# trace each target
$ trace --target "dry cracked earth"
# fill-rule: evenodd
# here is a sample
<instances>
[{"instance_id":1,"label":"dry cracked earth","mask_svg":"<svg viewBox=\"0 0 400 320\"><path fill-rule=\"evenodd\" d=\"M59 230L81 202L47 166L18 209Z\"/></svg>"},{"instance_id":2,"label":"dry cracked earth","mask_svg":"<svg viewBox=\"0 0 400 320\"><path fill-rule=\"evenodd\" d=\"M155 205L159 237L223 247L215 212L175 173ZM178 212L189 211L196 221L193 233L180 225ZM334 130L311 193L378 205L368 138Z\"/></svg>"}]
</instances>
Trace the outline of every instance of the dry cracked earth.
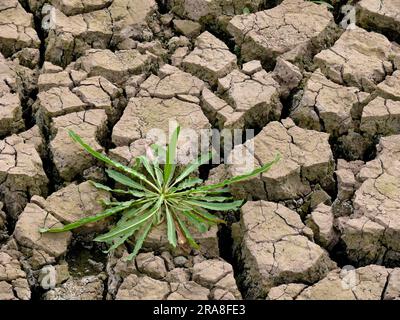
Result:
<instances>
[{"instance_id":1,"label":"dry cracked earth","mask_svg":"<svg viewBox=\"0 0 400 320\"><path fill-rule=\"evenodd\" d=\"M0 300L111 299L206 299L224 300L245 299L400 299L400 0L356 0L356 27L346 30L340 27L340 2L332 12L325 6L302 0L267 1L263 0L145 0L0 0ZM101 211L100 199L108 200L112 195L97 190L85 180L106 181L103 167L70 140L67 130L74 129L93 147L128 165L151 143L145 133L154 128L167 129L170 119L193 129L256 129L256 137L234 147L232 155L247 152L258 166L271 161L278 151L283 159L268 172L231 188L236 197L248 200L240 211L227 215L228 225L195 235L202 249L190 253L170 250L163 225L152 231L136 261L125 262L129 250L125 246L108 255L103 253L104 247L92 243L93 235L107 229L113 221L89 225L75 231L58 234L39 234L38 227L64 224ZM202 168L200 174L211 182L240 174L243 167L222 165ZM46 288L46 278L52 269L56 275L56 287ZM256 151L250 154L251 143Z\"/></svg>"}]
</instances>

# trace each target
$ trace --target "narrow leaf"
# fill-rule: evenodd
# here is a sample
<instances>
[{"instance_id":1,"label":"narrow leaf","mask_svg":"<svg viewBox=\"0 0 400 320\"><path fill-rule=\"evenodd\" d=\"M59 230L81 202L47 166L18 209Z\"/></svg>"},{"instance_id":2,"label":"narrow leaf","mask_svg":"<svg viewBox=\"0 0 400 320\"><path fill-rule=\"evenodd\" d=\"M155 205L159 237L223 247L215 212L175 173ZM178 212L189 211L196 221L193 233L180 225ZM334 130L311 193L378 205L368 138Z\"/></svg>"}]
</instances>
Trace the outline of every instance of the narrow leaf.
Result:
<instances>
[{"instance_id":1,"label":"narrow leaf","mask_svg":"<svg viewBox=\"0 0 400 320\"><path fill-rule=\"evenodd\" d=\"M188 178L179 184L176 188L172 189L171 188L171 192L174 192L182 190L193 187L194 186L203 182L203 180L198 178Z\"/></svg>"},{"instance_id":2,"label":"narrow leaf","mask_svg":"<svg viewBox=\"0 0 400 320\"><path fill-rule=\"evenodd\" d=\"M162 202L158 201L150 210L146 212L142 215L138 216L135 218L126 222L126 223L115 227L107 233L99 236L94 239L96 241L109 241L116 237L117 237L127 232L129 231L127 230L135 229L154 216L160 207Z\"/></svg>"},{"instance_id":3,"label":"narrow leaf","mask_svg":"<svg viewBox=\"0 0 400 320\"><path fill-rule=\"evenodd\" d=\"M187 198L191 200L197 200L209 202L223 202L228 201L233 199L232 197L218 196L191 196Z\"/></svg>"},{"instance_id":4,"label":"narrow leaf","mask_svg":"<svg viewBox=\"0 0 400 320\"><path fill-rule=\"evenodd\" d=\"M278 153L274 160L248 173L242 175L236 176L230 179L225 180L222 182L197 188L196 191L202 191L209 190L222 187L235 183L254 177L269 170L270 168L280 160L281 157Z\"/></svg>"},{"instance_id":5,"label":"narrow leaf","mask_svg":"<svg viewBox=\"0 0 400 320\"><path fill-rule=\"evenodd\" d=\"M206 232L208 229L208 224L210 224L208 221L188 211L182 211L181 214L187 217L188 220L202 233Z\"/></svg>"},{"instance_id":6,"label":"narrow leaf","mask_svg":"<svg viewBox=\"0 0 400 320\"><path fill-rule=\"evenodd\" d=\"M153 164L154 165L154 169L158 184L159 187L161 188L163 184L163 173L159 166L158 162Z\"/></svg>"},{"instance_id":7,"label":"narrow leaf","mask_svg":"<svg viewBox=\"0 0 400 320\"><path fill-rule=\"evenodd\" d=\"M94 185L97 189L106 191L118 194L127 194L140 198L145 196L146 194L142 192L137 191L130 189L131 190L113 189L111 188L102 184L91 181L90 181L92 185Z\"/></svg>"},{"instance_id":8,"label":"narrow leaf","mask_svg":"<svg viewBox=\"0 0 400 320\"><path fill-rule=\"evenodd\" d=\"M197 250L198 248L199 250L199 246L195 241L187 228L181 219L176 214L176 218L178 222L179 226L181 230L188 242L191 247Z\"/></svg>"},{"instance_id":9,"label":"narrow leaf","mask_svg":"<svg viewBox=\"0 0 400 320\"><path fill-rule=\"evenodd\" d=\"M176 231L176 230L172 215L169 209L168 210L168 206L165 202L165 209L167 221L167 228L168 240L171 245L175 248L177 244Z\"/></svg>"},{"instance_id":10,"label":"narrow leaf","mask_svg":"<svg viewBox=\"0 0 400 320\"><path fill-rule=\"evenodd\" d=\"M41 228L39 231L43 233L47 232L54 233L58 233L68 231L79 227L83 225L101 220L114 214L122 211L127 209L128 207L132 205L133 201L132 201L121 204L120 206L119 206L108 209L96 215L84 218L59 228L53 228L49 229L45 228Z\"/></svg>"},{"instance_id":11,"label":"narrow leaf","mask_svg":"<svg viewBox=\"0 0 400 320\"><path fill-rule=\"evenodd\" d=\"M128 187L135 189L144 190L142 191L147 191L147 189L142 185L136 182L125 175L117 171L111 169L107 169L106 172L108 176L117 182L122 184Z\"/></svg>"},{"instance_id":12,"label":"narrow leaf","mask_svg":"<svg viewBox=\"0 0 400 320\"><path fill-rule=\"evenodd\" d=\"M124 214L120 221L118 221L118 223L119 225L134 217L143 212L151 206L154 205L156 200L149 199L148 201L144 200L142 204L140 206L133 208L127 210Z\"/></svg>"},{"instance_id":13,"label":"narrow leaf","mask_svg":"<svg viewBox=\"0 0 400 320\"><path fill-rule=\"evenodd\" d=\"M111 159L105 155L94 150L93 148L83 141L81 137L73 131L69 129L69 134L72 139L79 144L89 153L94 157L103 162L117 169L121 170L138 178L154 188L157 189L151 182L147 180L145 176L137 171Z\"/></svg>"},{"instance_id":14,"label":"narrow leaf","mask_svg":"<svg viewBox=\"0 0 400 320\"><path fill-rule=\"evenodd\" d=\"M184 179L188 176L193 172L198 169L201 165L208 163L212 156L212 154L210 151L209 153L201 155L197 161L190 165L185 168L182 172L176 179L174 183L174 186L177 182L178 183Z\"/></svg>"},{"instance_id":15,"label":"narrow leaf","mask_svg":"<svg viewBox=\"0 0 400 320\"><path fill-rule=\"evenodd\" d=\"M132 260L138 253L143 245L144 241L152 227L152 223L151 221L148 223L142 228L142 232L138 239L136 241L135 246L133 251L127 258L128 261Z\"/></svg>"},{"instance_id":16,"label":"narrow leaf","mask_svg":"<svg viewBox=\"0 0 400 320\"><path fill-rule=\"evenodd\" d=\"M185 200L185 202L194 206L216 211L223 211L236 210L243 204L243 200L239 200L227 203L215 203L202 201L194 200Z\"/></svg>"},{"instance_id":17,"label":"narrow leaf","mask_svg":"<svg viewBox=\"0 0 400 320\"><path fill-rule=\"evenodd\" d=\"M157 182L153 168L150 164L149 160L144 156L139 156L138 158L141 163L142 163L146 170L150 175L153 179L154 182Z\"/></svg>"},{"instance_id":18,"label":"narrow leaf","mask_svg":"<svg viewBox=\"0 0 400 320\"><path fill-rule=\"evenodd\" d=\"M197 208L193 208L191 212L214 224L221 223L225 224L226 223L225 221L210 213L206 210L203 209L199 207Z\"/></svg>"},{"instance_id":19,"label":"narrow leaf","mask_svg":"<svg viewBox=\"0 0 400 320\"><path fill-rule=\"evenodd\" d=\"M127 233L123 235L118 239L114 240L114 242L109 248L106 252L107 253L112 251L116 249L121 245L127 241L129 237L130 238L133 235L136 230L134 229L127 232Z\"/></svg>"},{"instance_id":20,"label":"narrow leaf","mask_svg":"<svg viewBox=\"0 0 400 320\"><path fill-rule=\"evenodd\" d=\"M176 165L175 162L177 145L180 129L179 125L174 131L171 137L170 143L168 144L166 156L166 162L164 168L164 181L165 185L168 185L174 173Z\"/></svg>"}]
</instances>

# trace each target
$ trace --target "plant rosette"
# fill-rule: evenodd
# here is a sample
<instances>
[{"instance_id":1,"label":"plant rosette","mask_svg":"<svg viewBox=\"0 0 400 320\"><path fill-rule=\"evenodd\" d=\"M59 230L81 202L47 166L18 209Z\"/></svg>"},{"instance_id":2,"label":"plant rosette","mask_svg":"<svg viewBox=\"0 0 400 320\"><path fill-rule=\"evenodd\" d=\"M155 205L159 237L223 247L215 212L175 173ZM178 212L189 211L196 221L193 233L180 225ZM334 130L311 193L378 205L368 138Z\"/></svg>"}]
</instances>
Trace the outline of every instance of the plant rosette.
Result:
<instances>
[{"instance_id":1,"label":"plant rosette","mask_svg":"<svg viewBox=\"0 0 400 320\"><path fill-rule=\"evenodd\" d=\"M175 162L180 126L174 130L166 150L157 145L151 146L154 154L136 158L134 166L129 167L111 159L105 155L94 150L73 131L69 131L70 137L94 157L110 167L105 171L111 179L125 187L121 189L115 189L103 184L90 181L98 189L110 192L117 197L122 195L131 199L127 201L118 201L104 202L105 210L101 213L78 220L59 228L42 228L38 231L45 233L60 233L119 214L120 219L107 233L97 236L93 241L104 242L109 246L108 252L115 249L134 236L135 242L133 250L126 259L131 260L137 255L152 228L162 223L166 223L168 240L172 247L183 246L189 246L195 249L200 248L189 231L188 224L192 225L200 232L206 232L210 226L226 222L209 211L219 212L239 210L244 201L233 199L229 192L229 185L257 176L267 171L280 159L280 155L276 156L274 160L248 173L225 180L216 184L204 185L202 179L191 176L200 166L209 163L212 153L203 154L194 162L179 170ZM165 158L165 164L160 164L159 158Z\"/></svg>"}]
</instances>

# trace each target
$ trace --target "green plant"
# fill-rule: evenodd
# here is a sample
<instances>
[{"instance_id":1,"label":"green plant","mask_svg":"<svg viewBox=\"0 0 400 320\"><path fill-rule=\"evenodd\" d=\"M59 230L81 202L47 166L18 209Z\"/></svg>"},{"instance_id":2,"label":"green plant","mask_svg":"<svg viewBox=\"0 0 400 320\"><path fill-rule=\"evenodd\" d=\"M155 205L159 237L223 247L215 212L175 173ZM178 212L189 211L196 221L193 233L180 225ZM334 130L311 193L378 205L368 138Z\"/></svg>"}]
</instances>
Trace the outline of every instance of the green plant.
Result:
<instances>
[{"instance_id":1,"label":"green plant","mask_svg":"<svg viewBox=\"0 0 400 320\"><path fill-rule=\"evenodd\" d=\"M279 160L279 155L271 162L264 165L249 173L231 178L219 183L208 185L202 185L203 180L189 176L198 169L200 165L208 163L211 158L211 153L203 155L195 162L178 171L175 162L179 130L179 126L173 133L166 151L157 145L153 145L154 157L139 156L134 166L129 167L115 161L103 154L96 151L83 141L81 137L72 131L69 132L70 137L94 157L115 169L107 169L106 172L110 178L127 188L121 189L114 189L100 183L92 182L96 188L110 192L116 195L123 195L132 198L127 201L115 201L105 203L107 209L94 216L87 217L59 228L42 228L39 232L50 232L54 233L63 232L77 228L85 224L95 222L117 214L121 214L120 219L110 231L96 237L95 241L104 242L109 245L109 251L115 249L134 235L136 241L133 251L127 259L131 259L137 255L152 227L166 221L168 241L174 248L178 245L189 245L193 248L199 248L189 231L187 223L194 225L201 232L205 232L210 225L225 222L207 211L222 211L237 210L242 204L243 200L234 200L231 196L227 195L229 191L226 186L258 175L270 169L272 165ZM159 162L159 157L165 157L165 163L162 167Z\"/></svg>"}]
</instances>

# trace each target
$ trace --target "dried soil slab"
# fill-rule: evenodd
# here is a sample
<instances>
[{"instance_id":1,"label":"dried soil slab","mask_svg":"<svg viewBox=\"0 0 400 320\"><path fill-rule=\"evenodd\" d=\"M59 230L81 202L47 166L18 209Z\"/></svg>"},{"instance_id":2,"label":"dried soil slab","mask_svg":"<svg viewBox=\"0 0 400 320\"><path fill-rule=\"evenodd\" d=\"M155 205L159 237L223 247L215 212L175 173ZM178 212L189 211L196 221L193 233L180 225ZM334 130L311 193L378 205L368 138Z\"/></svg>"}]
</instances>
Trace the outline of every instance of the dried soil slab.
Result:
<instances>
[{"instance_id":1,"label":"dried soil slab","mask_svg":"<svg viewBox=\"0 0 400 320\"><path fill-rule=\"evenodd\" d=\"M189 20L185 20L175 19L173 21L174 27L177 31L187 37L191 38L196 37L200 34L201 30L202 27L200 23Z\"/></svg>"},{"instance_id":2,"label":"dried soil slab","mask_svg":"<svg viewBox=\"0 0 400 320\"><path fill-rule=\"evenodd\" d=\"M21 253L15 250L10 250L2 249L0 252L0 300L30 300L31 296L31 291L28 282L26 278L26 274L23 270L21 264L19 260L21 257Z\"/></svg>"},{"instance_id":3,"label":"dried soil slab","mask_svg":"<svg viewBox=\"0 0 400 320\"><path fill-rule=\"evenodd\" d=\"M104 285L102 280L97 276L86 276L86 277L74 279L72 278L69 279L64 283L60 286L49 291L44 294L44 300L103 300Z\"/></svg>"},{"instance_id":4,"label":"dried soil slab","mask_svg":"<svg viewBox=\"0 0 400 320\"><path fill-rule=\"evenodd\" d=\"M210 259L194 264L192 271L192 276L193 280L204 287L209 288L213 295L213 299L218 300L232 300L241 299L241 295L239 291L235 280L232 266L221 259Z\"/></svg>"},{"instance_id":5,"label":"dried soil slab","mask_svg":"<svg viewBox=\"0 0 400 320\"><path fill-rule=\"evenodd\" d=\"M375 0L363 0L357 3L357 24L364 28L376 30L390 34L394 37L395 36L400 37L400 1L398 0L385 1Z\"/></svg>"},{"instance_id":6,"label":"dried soil slab","mask_svg":"<svg viewBox=\"0 0 400 320\"><path fill-rule=\"evenodd\" d=\"M194 76L179 69L166 63L159 71L159 76L152 75L143 82L140 86L141 91L139 95L165 99L176 97L182 100L189 100L193 99L199 101L194 97L199 97L205 85L203 81ZM189 96L195 96L193 97L187 97Z\"/></svg>"},{"instance_id":7,"label":"dried soil slab","mask_svg":"<svg viewBox=\"0 0 400 320\"><path fill-rule=\"evenodd\" d=\"M168 0L169 5L175 13L182 17L184 17L196 21L218 20L222 15L230 17L238 14L242 14L245 7L252 11L258 11L263 5L263 0L254 0L250 1L246 0L211 0L207 1L197 0Z\"/></svg>"},{"instance_id":8,"label":"dried soil slab","mask_svg":"<svg viewBox=\"0 0 400 320\"><path fill-rule=\"evenodd\" d=\"M393 72L393 68L392 64L395 55L394 46L385 36L374 32L368 32L362 28L355 27L344 32L332 47L319 53L314 57L314 61L324 74L333 81L340 84L357 87L367 92L373 91L376 87L376 85L385 79L386 75Z\"/></svg>"},{"instance_id":9,"label":"dried soil slab","mask_svg":"<svg viewBox=\"0 0 400 320\"><path fill-rule=\"evenodd\" d=\"M139 0L114 0L108 10L113 22L113 37L112 41L113 45L120 47L124 46L125 41L129 43L129 39L133 39L141 41L146 40L151 37L152 33L148 25L148 22L156 11L158 7L155 0L149 0L145 1Z\"/></svg>"},{"instance_id":10,"label":"dried soil slab","mask_svg":"<svg viewBox=\"0 0 400 320\"><path fill-rule=\"evenodd\" d=\"M326 205L321 202L312 212L306 221L307 226L308 226L312 229L314 234L315 242L320 245L327 250L331 250L337 243L339 238L334 226L334 215L332 207Z\"/></svg>"},{"instance_id":11,"label":"dried soil slab","mask_svg":"<svg viewBox=\"0 0 400 320\"><path fill-rule=\"evenodd\" d=\"M107 299L128 300L133 300L149 298L172 300L236 300L241 298L233 273L232 265L219 258L215 259L205 259L202 255L190 256L177 256L173 258L170 253L165 251L158 255L153 252L140 253L133 262L124 260L128 254L125 247L121 247L110 255L107 265L108 279L108 294Z\"/></svg>"},{"instance_id":12,"label":"dried soil slab","mask_svg":"<svg viewBox=\"0 0 400 320\"><path fill-rule=\"evenodd\" d=\"M279 58L273 72L268 73L263 69L259 60L254 60L243 64L242 71L234 70L226 76L218 80L218 87L219 97L207 88L203 89L201 100L203 110L213 124L221 129L236 129L255 126L260 127L264 126L267 122L278 119L280 116L282 108L280 98L287 98L292 89L298 86L303 76L298 68L289 62Z\"/></svg>"},{"instance_id":13,"label":"dried soil slab","mask_svg":"<svg viewBox=\"0 0 400 320\"><path fill-rule=\"evenodd\" d=\"M99 190L93 186L90 182L84 182L80 184L72 183L65 187L51 194L47 199L40 202L41 207L48 212L63 224L68 224L88 216L93 216L103 211L104 207L102 206L101 201L110 201L110 195L108 192ZM99 222L87 224L74 231L81 233L92 232L102 232L109 223L106 221L99 221Z\"/></svg>"},{"instance_id":14,"label":"dried soil slab","mask_svg":"<svg viewBox=\"0 0 400 320\"><path fill-rule=\"evenodd\" d=\"M5 59L0 52L0 137L4 137L10 134L16 133L24 129L25 125L22 117L21 94L20 96L21 89L17 87L20 85L18 75L15 70L15 65Z\"/></svg>"},{"instance_id":15,"label":"dried soil slab","mask_svg":"<svg viewBox=\"0 0 400 320\"><path fill-rule=\"evenodd\" d=\"M396 101L379 97L377 97L364 107L361 119L360 130L364 132L369 136L373 136L377 134L383 135L387 135L396 134L400 133L400 101Z\"/></svg>"},{"instance_id":16,"label":"dried soil slab","mask_svg":"<svg viewBox=\"0 0 400 320\"><path fill-rule=\"evenodd\" d=\"M121 118L114 127L112 134L112 141L118 146L129 145L134 141L146 137L150 130L156 128L163 131L167 136L170 122L174 120L180 124L182 129L186 128L194 130L205 129L210 128L210 124L198 104L179 100L175 98L169 99L164 99L144 97L131 98Z\"/></svg>"},{"instance_id":17,"label":"dried soil slab","mask_svg":"<svg viewBox=\"0 0 400 320\"><path fill-rule=\"evenodd\" d=\"M24 48L30 47L31 48L39 48L40 42L39 38L34 28L33 15L26 12L18 1L19 0L3 0L0 5L0 52L4 54L7 57Z\"/></svg>"},{"instance_id":18,"label":"dried soil slab","mask_svg":"<svg viewBox=\"0 0 400 320\"><path fill-rule=\"evenodd\" d=\"M74 93L86 104L87 108L94 109L104 109L110 121L113 123L119 118L122 112L122 108L125 106L126 100L123 95L123 91L108 80L101 76L95 76L86 79L80 82L78 87L76 87L71 91Z\"/></svg>"},{"instance_id":19,"label":"dried soil slab","mask_svg":"<svg viewBox=\"0 0 400 320\"><path fill-rule=\"evenodd\" d=\"M25 144L29 144L33 146L38 153L42 160L45 155L45 142L43 138L42 133L38 126L36 125L30 129L22 132L17 135Z\"/></svg>"},{"instance_id":20,"label":"dried soil slab","mask_svg":"<svg viewBox=\"0 0 400 320\"><path fill-rule=\"evenodd\" d=\"M108 11L95 11L90 13L68 17L57 9L54 9L54 25L50 28L46 42L46 49L45 56L46 60L59 65L66 65L75 59L73 58L83 54L86 50L91 48L100 49L106 48L111 40L112 36L112 21Z\"/></svg>"},{"instance_id":21,"label":"dried soil slab","mask_svg":"<svg viewBox=\"0 0 400 320\"><path fill-rule=\"evenodd\" d=\"M72 71L50 72L39 75L39 91L38 97L33 107L37 122L41 125L50 126L51 118L89 109L104 109L111 122L115 122L122 112L122 108L125 104L126 99L123 97L122 90L100 75L87 78L85 73L79 74L73 70Z\"/></svg>"},{"instance_id":22,"label":"dried soil slab","mask_svg":"<svg viewBox=\"0 0 400 320\"><path fill-rule=\"evenodd\" d=\"M52 1L47 1L65 14L69 16L83 13L87 13L93 11L103 9L109 6L114 0L55 0L50 0ZM44 0L27 0L31 3L43 1Z\"/></svg>"},{"instance_id":23,"label":"dried soil slab","mask_svg":"<svg viewBox=\"0 0 400 320\"><path fill-rule=\"evenodd\" d=\"M33 142L27 142L21 137L14 135L0 141L0 190L1 200L4 202L6 210L11 217L15 219L22 211L26 204L33 195L46 195L48 179L43 169L43 164Z\"/></svg>"},{"instance_id":24,"label":"dried soil slab","mask_svg":"<svg viewBox=\"0 0 400 320\"><path fill-rule=\"evenodd\" d=\"M171 289L172 293L167 297L167 300L208 300L210 295L210 290L201 286L193 281L190 281L185 283L171 283Z\"/></svg>"},{"instance_id":25,"label":"dried soil slab","mask_svg":"<svg viewBox=\"0 0 400 320\"><path fill-rule=\"evenodd\" d=\"M257 59L271 66L278 56L284 55L285 59L292 62L310 59L313 55L323 48L325 44L335 39L336 29L333 16L328 10L326 6L321 6L308 1L296 0L285 0L279 5L269 10L261 11L253 14L241 15L235 16L229 23L227 28L230 34L235 37L235 41L241 48L241 56L246 61Z\"/></svg>"},{"instance_id":26,"label":"dried soil slab","mask_svg":"<svg viewBox=\"0 0 400 320\"><path fill-rule=\"evenodd\" d=\"M381 138L378 147L378 155L376 159L368 162L360 171L357 178L364 182L355 193L353 202L354 212L352 216L339 218L339 225L341 232L341 238L345 245L348 257L357 265L364 265L374 263L384 264L386 266L397 265L400 258L400 221L398 213L400 209L400 182L399 134Z\"/></svg>"},{"instance_id":27,"label":"dried soil slab","mask_svg":"<svg viewBox=\"0 0 400 320\"><path fill-rule=\"evenodd\" d=\"M385 269L384 267L376 265L370 265L365 267L350 270L342 269L333 270L323 279L312 286L307 287L306 285L293 283L272 288L268 294L268 299L273 300L382 300L391 300L400 298L399 283L400 268L390 269Z\"/></svg>"},{"instance_id":28,"label":"dried soil slab","mask_svg":"<svg viewBox=\"0 0 400 320\"><path fill-rule=\"evenodd\" d=\"M46 91L54 87L66 87L72 89L73 85L73 82L70 75L68 71L62 71L62 68L60 72L48 72L42 73L39 75L38 82L38 88L40 92Z\"/></svg>"},{"instance_id":29,"label":"dried soil slab","mask_svg":"<svg viewBox=\"0 0 400 320\"><path fill-rule=\"evenodd\" d=\"M240 175L251 170L253 166L258 166L272 161L278 152L282 156L280 161L267 172L258 177L243 182L232 187L232 192L240 198L267 199L271 201L294 199L304 196L311 192L311 185L319 184L324 188L331 188L334 184L332 179L333 175L334 165L332 152L328 141L329 135L325 133L299 128L290 119L286 119L281 122L272 122L265 126L261 132L252 139L241 145L235 146L229 158L230 164L229 171L232 176Z\"/></svg>"},{"instance_id":30,"label":"dried soil slab","mask_svg":"<svg viewBox=\"0 0 400 320\"><path fill-rule=\"evenodd\" d=\"M135 274L131 274L125 278L118 291L116 296L116 300L142 300L146 299L157 300L164 300L168 296L170 292L170 288L169 283L158 280L152 278L147 276L139 277Z\"/></svg>"},{"instance_id":31,"label":"dried soil slab","mask_svg":"<svg viewBox=\"0 0 400 320\"><path fill-rule=\"evenodd\" d=\"M334 201L333 209L335 216L342 216L351 214L353 209L351 204L351 200L355 192L361 184L356 178L356 176L364 165L365 163L359 160L357 161L348 162L342 159L338 159L337 165L337 169L335 173L337 181L337 200Z\"/></svg>"},{"instance_id":32,"label":"dried soil slab","mask_svg":"<svg viewBox=\"0 0 400 320\"><path fill-rule=\"evenodd\" d=\"M298 126L319 131L324 131L333 135L338 136L346 133L350 130L354 130L356 126L355 119L360 117L363 104L370 95L355 87L346 87L335 83L326 78L318 69L311 76L305 86L303 95L301 99L291 112L290 116Z\"/></svg>"},{"instance_id":33,"label":"dried soil slab","mask_svg":"<svg viewBox=\"0 0 400 320\"><path fill-rule=\"evenodd\" d=\"M379 96L386 98L395 100L400 101L400 70L394 72L391 76L387 76L384 81L378 84L377 88L377 92Z\"/></svg>"},{"instance_id":34,"label":"dried soil slab","mask_svg":"<svg viewBox=\"0 0 400 320\"><path fill-rule=\"evenodd\" d=\"M205 114L218 128L222 129L226 128L239 129L244 128L245 125L244 112L236 111L224 100L207 88L202 91L201 102L202 108Z\"/></svg>"},{"instance_id":35,"label":"dried soil slab","mask_svg":"<svg viewBox=\"0 0 400 320\"><path fill-rule=\"evenodd\" d=\"M36 102L33 106L33 110L38 124L42 126L48 126L51 120L51 118L60 116L65 115L69 113L77 112L85 110L86 104L75 94L67 87L53 87L47 91L41 92L38 94Z\"/></svg>"},{"instance_id":36,"label":"dried soil slab","mask_svg":"<svg viewBox=\"0 0 400 320\"><path fill-rule=\"evenodd\" d=\"M63 233L40 233L38 229L45 227L49 228L54 227L62 227L61 223L49 213L33 202L27 205L17 221L13 235L20 246L32 250L39 250L55 258L59 257L65 254L68 246L71 240L71 232L68 231Z\"/></svg>"},{"instance_id":37,"label":"dried soil slab","mask_svg":"<svg viewBox=\"0 0 400 320\"><path fill-rule=\"evenodd\" d=\"M244 283L248 289L248 298L258 298L265 297L269 290L276 285L293 282L314 283L323 278L332 269L337 265L330 259L328 253L323 249L311 241L312 237L312 231L302 223L299 214L279 204L263 201L256 202L247 202L241 209L241 221L233 226L233 235L235 246L240 260L244 265Z\"/></svg>"},{"instance_id":38,"label":"dried soil slab","mask_svg":"<svg viewBox=\"0 0 400 320\"><path fill-rule=\"evenodd\" d=\"M150 69L153 62L153 56L147 53L143 54L136 50L122 50L114 52L107 50L97 50L93 49L86 51L84 56L80 57L75 64L75 69L84 71L88 73L88 76L102 76L115 84L123 84L132 75L140 74Z\"/></svg>"},{"instance_id":39,"label":"dried soil slab","mask_svg":"<svg viewBox=\"0 0 400 320\"><path fill-rule=\"evenodd\" d=\"M196 40L194 50L182 60L182 66L185 70L208 82L212 85L216 85L218 79L223 77L237 67L237 56L230 52L226 44L214 36L210 33L206 31L199 36Z\"/></svg>"},{"instance_id":40,"label":"dried soil slab","mask_svg":"<svg viewBox=\"0 0 400 320\"><path fill-rule=\"evenodd\" d=\"M146 154L146 152L151 146L154 142L152 139L140 139L135 141L128 145L119 146L113 149L109 149L109 156L113 159L117 161L126 165L133 166L135 163L137 157L141 156Z\"/></svg>"},{"instance_id":41,"label":"dried soil slab","mask_svg":"<svg viewBox=\"0 0 400 320\"><path fill-rule=\"evenodd\" d=\"M25 127L24 121L22 117L22 109L20 100L18 94L3 91L2 85L0 82L0 138L10 134L16 133L24 129Z\"/></svg>"},{"instance_id":42,"label":"dried soil slab","mask_svg":"<svg viewBox=\"0 0 400 320\"><path fill-rule=\"evenodd\" d=\"M131 37L141 40L145 31L151 34L146 22L149 17L154 13L157 6L155 1L125 0L115 0L106 8L102 10L95 10L90 12L68 16L61 11L66 8L57 2L57 7L62 7L59 9L54 9L54 25L51 26L46 42L46 51L45 55L47 60L60 65L66 65L78 57L84 54L87 49L105 49L112 45L116 47L125 41L129 41ZM74 8L80 9L79 5ZM100 3L100 6L105 4Z\"/></svg>"},{"instance_id":43,"label":"dried soil slab","mask_svg":"<svg viewBox=\"0 0 400 320\"><path fill-rule=\"evenodd\" d=\"M69 137L68 130L72 130L78 134L93 148L98 151L102 151L102 147L99 143L104 137L107 127L107 116L104 110L98 109L66 114L68 115L53 118L51 125L51 131L52 139L50 143L50 150L55 167L60 177L66 181L71 181L85 170L95 164L95 159Z\"/></svg>"},{"instance_id":44,"label":"dried soil slab","mask_svg":"<svg viewBox=\"0 0 400 320\"><path fill-rule=\"evenodd\" d=\"M218 90L220 94L232 107L234 112L238 112L243 113L244 121L247 126L254 126L261 127L270 121L278 120L281 114L282 106L280 99L279 84L273 79L272 75L263 70L257 72L250 76L243 73L235 69L225 77L218 80Z\"/></svg>"}]
</instances>

